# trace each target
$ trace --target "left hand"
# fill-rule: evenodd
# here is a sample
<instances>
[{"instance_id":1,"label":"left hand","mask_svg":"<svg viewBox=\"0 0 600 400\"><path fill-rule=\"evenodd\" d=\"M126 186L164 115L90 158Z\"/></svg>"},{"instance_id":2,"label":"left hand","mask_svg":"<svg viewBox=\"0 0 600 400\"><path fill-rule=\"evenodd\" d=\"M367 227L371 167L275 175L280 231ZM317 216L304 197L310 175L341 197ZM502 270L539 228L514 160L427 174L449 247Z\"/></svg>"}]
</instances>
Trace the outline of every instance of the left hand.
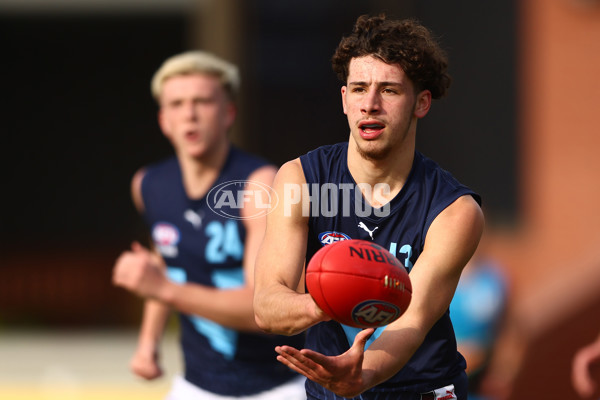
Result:
<instances>
[{"instance_id":1,"label":"left hand","mask_svg":"<svg viewBox=\"0 0 600 400\"><path fill-rule=\"evenodd\" d=\"M355 397L367 389L368 385L364 380L362 365L364 354L364 348L367 341L374 331L372 327L358 333L352 346L349 350L338 356L326 356L322 354L308 349L298 350L289 346L279 346L275 349L278 354L277 359L288 367L342 397Z\"/></svg>"}]
</instances>

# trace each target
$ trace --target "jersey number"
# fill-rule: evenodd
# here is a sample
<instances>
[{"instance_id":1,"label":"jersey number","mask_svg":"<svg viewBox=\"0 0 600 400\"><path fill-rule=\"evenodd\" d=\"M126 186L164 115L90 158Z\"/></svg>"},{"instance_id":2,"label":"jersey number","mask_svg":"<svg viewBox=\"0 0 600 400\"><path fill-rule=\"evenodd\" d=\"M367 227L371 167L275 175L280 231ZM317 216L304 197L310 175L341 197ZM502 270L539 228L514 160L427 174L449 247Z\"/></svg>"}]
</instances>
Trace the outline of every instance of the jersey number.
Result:
<instances>
[{"instance_id":1,"label":"jersey number","mask_svg":"<svg viewBox=\"0 0 600 400\"><path fill-rule=\"evenodd\" d=\"M413 264L410 259L411 258L413 254L413 250L411 245L405 244L399 249L398 253L403 255L405 256L404 263L405 268L410 272L413 266ZM390 244L389 251L392 255L396 256L397 247L397 243L395 242L391 242Z\"/></svg>"},{"instance_id":2,"label":"jersey number","mask_svg":"<svg viewBox=\"0 0 600 400\"><path fill-rule=\"evenodd\" d=\"M223 223L216 221L211 221L206 227L205 232L209 239L205 251L205 257L208 262L213 263L223 263L229 256L235 260L240 261L243 257L243 245L239 236L238 226L236 222L232 220L228 220Z\"/></svg>"}]
</instances>

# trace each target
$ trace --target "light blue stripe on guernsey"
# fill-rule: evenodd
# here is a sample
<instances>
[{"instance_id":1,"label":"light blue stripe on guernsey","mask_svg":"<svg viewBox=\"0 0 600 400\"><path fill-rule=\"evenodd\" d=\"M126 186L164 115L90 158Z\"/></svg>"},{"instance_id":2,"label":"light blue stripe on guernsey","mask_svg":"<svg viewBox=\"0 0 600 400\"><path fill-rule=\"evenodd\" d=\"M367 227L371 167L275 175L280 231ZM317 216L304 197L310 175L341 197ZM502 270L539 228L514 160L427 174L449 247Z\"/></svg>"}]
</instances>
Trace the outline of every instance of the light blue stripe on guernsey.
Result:
<instances>
[{"instance_id":1,"label":"light blue stripe on guernsey","mask_svg":"<svg viewBox=\"0 0 600 400\"><path fill-rule=\"evenodd\" d=\"M358 328L352 327L342 324L341 325L344 331L348 340L350 347L353 344L356 336L363 328ZM376 328L373 334L367 341L365 347L365 351L370 345L370 344L380 336L385 328L385 327Z\"/></svg>"},{"instance_id":2,"label":"light blue stripe on guernsey","mask_svg":"<svg viewBox=\"0 0 600 400\"><path fill-rule=\"evenodd\" d=\"M242 267L230 269L225 269L215 270L212 276L212 280L214 285L219 288L224 289L228 289L243 286L244 282L244 275Z\"/></svg>"},{"instance_id":3,"label":"light blue stripe on guernsey","mask_svg":"<svg viewBox=\"0 0 600 400\"><path fill-rule=\"evenodd\" d=\"M237 332L222 326L212 321L199 317L191 317L191 320L197 331L207 338L212 348L223 355L226 359L231 360L235 354L237 346Z\"/></svg>"},{"instance_id":4,"label":"light blue stripe on guernsey","mask_svg":"<svg viewBox=\"0 0 600 400\"><path fill-rule=\"evenodd\" d=\"M190 319L197 331L207 339L214 350L220 353L227 359L233 359L237 348L237 331L222 326L210 320L196 316L190 316ZM212 278L213 283L217 288L225 289L238 287L243 285L244 281L243 268L234 268L236 269L218 270L214 271ZM187 280L186 271L180 268L168 267L168 275L171 280L178 283L185 283Z\"/></svg>"},{"instance_id":5,"label":"light blue stripe on guernsey","mask_svg":"<svg viewBox=\"0 0 600 400\"><path fill-rule=\"evenodd\" d=\"M172 281L181 284L185 283L187 280L187 276L185 270L181 268L173 267L167 267L167 277Z\"/></svg>"}]
</instances>

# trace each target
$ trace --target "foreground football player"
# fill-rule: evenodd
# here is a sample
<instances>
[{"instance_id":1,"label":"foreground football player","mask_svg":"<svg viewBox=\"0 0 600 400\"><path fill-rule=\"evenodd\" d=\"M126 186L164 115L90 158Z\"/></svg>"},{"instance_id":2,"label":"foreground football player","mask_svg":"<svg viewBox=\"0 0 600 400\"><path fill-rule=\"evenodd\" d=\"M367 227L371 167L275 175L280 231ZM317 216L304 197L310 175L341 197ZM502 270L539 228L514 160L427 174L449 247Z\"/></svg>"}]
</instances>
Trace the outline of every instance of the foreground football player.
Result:
<instances>
[{"instance_id":1,"label":"foreground football player","mask_svg":"<svg viewBox=\"0 0 600 400\"><path fill-rule=\"evenodd\" d=\"M484 225L479 196L415 149L417 122L429 112L433 100L444 96L450 84L445 56L426 28L414 21L362 16L357 20L352 34L342 39L333 58L333 67L344 84L341 90L343 112L347 115L350 131L348 142L321 147L283 165L275 179L275 192L288 203L276 208L267 218L267 230L256 260L254 305L257 325L269 332L289 335L308 330L305 350L289 346L277 346L278 360L307 377L307 399L328 399L351 398L387 400L410 399L467 399L467 382L464 359L458 352L448 309L463 268L477 247ZM398 258L409 272L413 288L412 301L404 315L394 322L377 330L352 328L332 320L318 307L309 294L296 290L302 278L305 262L322 246L332 242L332 238L368 240L383 246ZM305 187L304 203L289 194L293 187ZM317 130L319 126L316 119L308 122ZM332 196L334 184L340 191Z\"/></svg>"}]
</instances>

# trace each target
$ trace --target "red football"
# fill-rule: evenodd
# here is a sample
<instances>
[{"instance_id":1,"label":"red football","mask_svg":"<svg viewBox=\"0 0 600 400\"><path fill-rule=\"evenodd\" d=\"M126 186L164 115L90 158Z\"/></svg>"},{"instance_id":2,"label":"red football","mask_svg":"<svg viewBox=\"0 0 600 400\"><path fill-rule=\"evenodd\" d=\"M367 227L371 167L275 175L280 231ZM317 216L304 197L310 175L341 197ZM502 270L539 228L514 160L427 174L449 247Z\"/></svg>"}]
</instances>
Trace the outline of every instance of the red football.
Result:
<instances>
[{"instance_id":1,"label":"red football","mask_svg":"<svg viewBox=\"0 0 600 400\"><path fill-rule=\"evenodd\" d=\"M362 328L375 327L386 325L400 317L406 310L410 303L412 292L412 288L409 276L401 262L380 245L362 240L353 239L336 242L326 246L317 251L310 260L306 272L306 284L309 292L319 307L333 319L345 325Z\"/></svg>"}]
</instances>

